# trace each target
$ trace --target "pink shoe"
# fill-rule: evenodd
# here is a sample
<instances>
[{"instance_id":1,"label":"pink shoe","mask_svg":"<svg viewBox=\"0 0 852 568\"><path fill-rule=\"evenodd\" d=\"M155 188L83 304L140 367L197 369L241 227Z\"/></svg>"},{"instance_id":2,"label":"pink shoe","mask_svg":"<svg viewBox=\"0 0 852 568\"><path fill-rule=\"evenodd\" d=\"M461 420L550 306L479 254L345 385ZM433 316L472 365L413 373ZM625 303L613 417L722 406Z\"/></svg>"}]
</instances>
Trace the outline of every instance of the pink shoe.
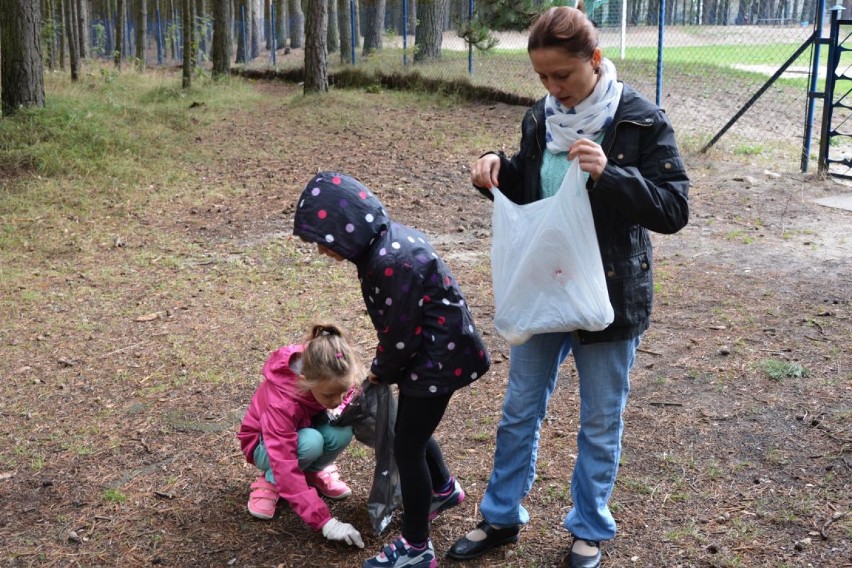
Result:
<instances>
[{"instance_id":1,"label":"pink shoe","mask_svg":"<svg viewBox=\"0 0 852 568\"><path fill-rule=\"evenodd\" d=\"M337 464L332 464L318 472L305 472L305 477L308 485L315 487L321 495L325 496L332 499L342 499L351 495L351 490L349 486L339 478Z\"/></svg>"},{"instance_id":2,"label":"pink shoe","mask_svg":"<svg viewBox=\"0 0 852 568\"><path fill-rule=\"evenodd\" d=\"M251 485L251 491L248 503L248 509L251 515L259 519L268 520L274 517L276 506L279 496L277 488L266 480L264 475L260 475Z\"/></svg>"}]
</instances>

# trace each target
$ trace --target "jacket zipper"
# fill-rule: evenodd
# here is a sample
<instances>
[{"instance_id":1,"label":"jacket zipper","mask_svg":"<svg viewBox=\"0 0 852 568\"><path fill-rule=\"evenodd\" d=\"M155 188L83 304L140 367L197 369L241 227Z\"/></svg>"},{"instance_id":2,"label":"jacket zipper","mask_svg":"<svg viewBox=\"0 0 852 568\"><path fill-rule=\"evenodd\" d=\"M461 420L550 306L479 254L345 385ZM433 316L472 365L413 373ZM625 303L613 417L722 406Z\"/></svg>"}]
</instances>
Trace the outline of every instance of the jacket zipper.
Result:
<instances>
[{"instance_id":1,"label":"jacket zipper","mask_svg":"<svg viewBox=\"0 0 852 568\"><path fill-rule=\"evenodd\" d=\"M537 134L538 132L538 122L537 117L535 113L531 113L534 121L535 122L534 137L536 141L540 156L543 156L543 150L541 146L539 138Z\"/></svg>"}]
</instances>

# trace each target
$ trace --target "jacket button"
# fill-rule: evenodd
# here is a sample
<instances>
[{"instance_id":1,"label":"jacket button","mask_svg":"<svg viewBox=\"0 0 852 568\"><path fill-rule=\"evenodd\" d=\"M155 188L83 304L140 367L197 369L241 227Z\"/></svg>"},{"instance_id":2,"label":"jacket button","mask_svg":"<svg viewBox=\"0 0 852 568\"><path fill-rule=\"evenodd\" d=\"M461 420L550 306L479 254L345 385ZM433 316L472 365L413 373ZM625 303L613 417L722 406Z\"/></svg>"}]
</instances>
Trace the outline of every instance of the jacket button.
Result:
<instances>
[{"instance_id":1,"label":"jacket button","mask_svg":"<svg viewBox=\"0 0 852 568\"><path fill-rule=\"evenodd\" d=\"M607 272L606 275L608 278L614 278L615 276L615 271L610 270L610 271Z\"/></svg>"},{"instance_id":2,"label":"jacket button","mask_svg":"<svg viewBox=\"0 0 852 568\"><path fill-rule=\"evenodd\" d=\"M641 262L641 267L643 270L647 270L648 266L649 265L645 262L643 262L642 264Z\"/></svg>"},{"instance_id":3,"label":"jacket button","mask_svg":"<svg viewBox=\"0 0 852 568\"><path fill-rule=\"evenodd\" d=\"M618 154L617 157L618 160L622 160L624 158L624 154Z\"/></svg>"},{"instance_id":4,"label":"jacket button","mask_svg":"<svg viewBox=\"0 0 852 568\"><path fill-rule=\"evenodd\" d=\"M664 169L666 169L668 170L672 168L672 164L670 162L666 162L664 165Z\"/></svg>"}]
</instances>

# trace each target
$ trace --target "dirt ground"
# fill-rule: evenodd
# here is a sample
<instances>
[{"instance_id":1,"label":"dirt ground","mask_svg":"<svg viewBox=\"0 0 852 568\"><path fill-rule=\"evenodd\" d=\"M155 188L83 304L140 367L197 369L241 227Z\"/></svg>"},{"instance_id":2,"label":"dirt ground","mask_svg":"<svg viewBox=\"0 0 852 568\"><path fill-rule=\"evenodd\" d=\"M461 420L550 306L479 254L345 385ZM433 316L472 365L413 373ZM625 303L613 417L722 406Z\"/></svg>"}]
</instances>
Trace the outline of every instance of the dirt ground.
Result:
<instances>
[{"instance_id":1,"label":"dirt ground","mask_svg":"<svg viewBox=\"0 0 852 568\"><path fill-rule=\"evenodd\" d=\"M570 539L560 524L570 505L569 480L575 457L578 404L575 371L567 361L542 431L538 477L525 503L532 517L517 543L465 564L442 558L452 542L479 521L478 504L487 482L508 366L508 346L493 330L489 267L491 205L469 189L467 164L488 147L460 148L453 144L452 132L481 131L515 149L522 108L496 104L405 106L381 93L362 94L370 104L339 111L358 113L358 129L289 101L300 87L286 84L256 84L267 97L257 108L198 128L197 144L219 157L194 167L193 201L177 199L174 207L133 212L136 230L109 244L86 243L29 269L32 279L9 294L0 323L0 418L0 566L230 566L331 567L358 566L399 530L398 518L382 536L371 533L365 508L372 468L370 452L355 442L338 463L355 491L349 499L330 504L333 514L358 526L367 540L365 551L329 543L308 528L282 503L273 521L255 521L244 508L254 471L243 463L234 434L269 350L302 334L305 316L332 312L369 352L371 334L349 266L327 263L291 239L293 203L311 171L336 168L358 176L376 191L393 217L429 233L459 278L495 360L491 372L455 397L437 434L446 458L469 498L433 522L432 537L441 565L479 567L562 567ZM819 206L814 199L852 192L847 186L806 174L781 175L759 163L713 154L687 157L692 183L690 224L676 236L656 235L656 299L651 330L646 334L632 376L632 396L625 415L624 456L611 507L619 524L619 536L604 545L604 567L852 567L852 212ZM293 282L283 274L289 268L304 268L304 280ZM149 256L143 265L128 262L130 254ZM246 188L240 196L220 191L222 187ZM185 244L163 247L171 238Z\"/></svg>"}]
</instances>

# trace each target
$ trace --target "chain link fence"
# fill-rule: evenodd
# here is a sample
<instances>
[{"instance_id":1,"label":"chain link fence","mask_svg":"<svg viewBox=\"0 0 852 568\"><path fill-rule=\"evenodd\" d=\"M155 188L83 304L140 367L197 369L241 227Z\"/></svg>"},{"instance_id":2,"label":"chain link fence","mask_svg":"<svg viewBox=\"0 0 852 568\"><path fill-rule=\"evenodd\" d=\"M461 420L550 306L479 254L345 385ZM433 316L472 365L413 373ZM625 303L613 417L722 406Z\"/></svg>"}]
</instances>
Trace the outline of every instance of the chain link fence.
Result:
<instances>
[{"instance_id":1,"label":"chain link fence","mask_svg":"<svg viewBox=\"0 0 852 568\"><path fill-rule=\"evenodd\" d=\"M614 63L620 76L666 110L675 126L681 145L692 152L705 149L711 140L715 149L744 156L755 155L770 159L776 172L794 172L806 167L815 169L823 101L811 101L808 95L810 87L821 93L825 70L813 86L810 81L814 51L810 41L815 34L818 11L826 9L818 3L794 0L684 1L663 4L661 17L660 0L589 0L586 11L597 24L603 53ZM479 0L468 4L469 11L450 10L439 57L415 64L415 34L401 35L402 22L385 22L386 33L381 49L365 55L359 46L349 60L329 54L330 72L349 66L382 72L417 72L426 77L454 80L465 77L470 83L536 99L546 93L531 68L526 50L527 32L491 30L496 45L484 52L470 46L457 30L465 29L471 16L476 17ZM300 53L295 52L273 64L278 68L301 65ZM804 139L809 104L811 108L812 138ZM271 58L262 56L249 63L253 66L271 66ZM827 38L829 16L824 13L825 28L818 31Z\"/></svg>"},{"instance_id":2,"label":"chain link fence","mask_svg":"<svg viewBox=\"0 0 852 568\"><path fill-rule=\"evenodd\" d=\"M713 148L740 155L759 154L771 158L777 171L790 172L814 167L819 141L822 101L809 98L808 91L822 92L824 69L813 86L810 81L814 51L808 41L818 33L827 38L829 17L821 0L646 0L586 0L586 11L598 25L602 52L615 64L620 77L666 109L676 129L682 147L695 152L714 142ZM371 48L365 52L365 34L371 15L354 0L331 0L331 19L342 24L339 8L350 7L355 18L354 33L329 37L329 72L352 68L388 74L416 72L431 79L459 80L534 99L546 94L531 68L526 50L526 31L489 29L494 46L484 51L473 47L460 35L486 9L495 10L484 0L447 0L438 56L416 62L417 3L413 0L387 0L381 37L370 39ZM234 12L234 51L237 64L253 69L291 70L303 66L302 36L294 40L304 16L276 15L270 4L253 19L245 18L245 10ZM150 64L180 64L180 14L176 13L149 13L148 34ZM92 20L92 54L111 52L108 22ZM213 29L209 18L198 18L198 63L205 66ZM131 30L126 36L126 53L133 53L134 34ZM351 46L340 46L340 37L356 37ZM803 138L808 121L813 125L813 137ZM767 88L767 82L775 75L779 76Z\"/></svg>"}]
</instances>

